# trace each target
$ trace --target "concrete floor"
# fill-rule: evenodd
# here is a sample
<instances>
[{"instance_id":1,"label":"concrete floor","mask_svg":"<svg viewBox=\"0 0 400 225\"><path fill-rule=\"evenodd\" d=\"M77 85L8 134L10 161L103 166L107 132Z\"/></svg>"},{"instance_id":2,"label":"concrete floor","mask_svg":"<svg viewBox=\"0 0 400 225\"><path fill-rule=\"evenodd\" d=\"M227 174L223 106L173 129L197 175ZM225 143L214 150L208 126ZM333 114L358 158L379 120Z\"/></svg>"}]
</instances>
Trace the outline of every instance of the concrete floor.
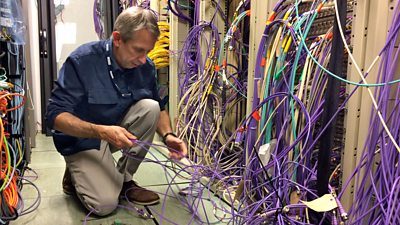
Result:
<instances>
[{"instance_id":1,"label":"concrete floor","mask_svg":"<svg viewBox=\"0 0 400 225\"><path fill-rule=\"evenodd\" d=\"M27 170L25 176L35 184L40 189L40 204L38 208L31 213L20 217L15 221L11 222L12 225L60 225L93 224L109 225L114 224L127 225L156 224L176 224L180 225L189 224L227 224L221 222L214 216L212 202L208 200L210 198L221 204L220 200L215 198L212 194L207 191L203 192L203 201L198 198L193 198L191 203L198 204L198 209L197 213L201 220L195 220L192 212L180 202L186 198L176 194L178 189L187 186L188 181L180 178L175 180L175 184L169 189L167 184L172 182L167 181L168 174L174 177L174 173L167 173L163 166L155 163L147 162L142 163L134 178L142 186L158 192L161 198L161 203L158 205L144 208L141 206L136 206L124 201L120 202L122 208L118 208L111 216L101 218L93 216L89 216L85 222L88 211L82 207L79 201L75 198L64 194L62 190L61 182L65 167L64 159L55 149L51 138L40 134L37 137L37 147L32 150L32 159L29 166L33 171ZM38 199L38 193L32 185L26 184L23 187L22 193L25 209ZM156 157L159 160L163 161L165 165L172 165L159 151L152 150L153 156L148 153L148 158ZM153 215L154 219L145 219L139 216L137 209L149 212ZM37 178L34 177L37 172ZM117 158L119 153L114 157ZM123 209L127 207L131 209Z\"/></svg>"}]
</instances>

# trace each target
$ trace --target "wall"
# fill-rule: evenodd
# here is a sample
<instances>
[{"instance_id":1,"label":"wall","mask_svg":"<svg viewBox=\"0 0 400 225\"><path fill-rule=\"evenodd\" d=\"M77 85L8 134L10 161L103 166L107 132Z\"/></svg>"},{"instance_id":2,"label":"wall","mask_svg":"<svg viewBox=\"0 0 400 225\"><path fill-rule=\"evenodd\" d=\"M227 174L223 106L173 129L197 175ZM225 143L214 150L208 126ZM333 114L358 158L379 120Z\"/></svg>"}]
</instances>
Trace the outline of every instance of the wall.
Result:
<instances>
[{"instance_id":1,"label":"wall","mask_svg":"<svg viewBox=\"0 0 400 225\"><path fill-rule=\"evenodd\" d=\"M56 36L57 47L57 68L59 69L64 61L73 50L81 44L87 42L97 40L97 36L94 30L93 15L93 0L88 1L70 0L54 0L55 5L63 4L64 8L61 14L58 15L56 25L58 28ZM37 128L40 132L41 128L40 120L41 122L43 112L41 112L40 79L39 47L38 20L38 11L37 0L23 1L24 12L27 29L27 41L26 45L27 55L27 75L30 91L33 101L31 107L33 107L35 113L34 117Z\"/></svg>"},{"instance_id":2,"label":"wall","mask_svg":"<svg viewBox=\"0 0 400 225\"><path fill-rule=\"evenodd\" d=\"M40 82L39 54L39 48L38 21L38 17L37 0L31 0L22 2L23 14L25 18L27 30L26 31L26 43L25 47L26 55L25 61L27 66L26 68L27 86L27 94L31 101L27 105L28 110L33 110L33 118L31 117L34 121L30 124L32 125L34 130L41 129L40 123L41 119L41 113Z\"/></svg>"},{"instance_id":3,"label":"wall","mask_svg":"<svg viewBox=\"0 0 400 225\"><path fill-rule=\"evenodd\" d=\"M95 32L93 18L93 8L94 0L54 0L56 6L60 4L63 4L65 8L62 11L57 17L56 28L57 58L58 70L71 52L80 45L87 42L98 40L97 34Z\"/></svg>"}]
</instances>

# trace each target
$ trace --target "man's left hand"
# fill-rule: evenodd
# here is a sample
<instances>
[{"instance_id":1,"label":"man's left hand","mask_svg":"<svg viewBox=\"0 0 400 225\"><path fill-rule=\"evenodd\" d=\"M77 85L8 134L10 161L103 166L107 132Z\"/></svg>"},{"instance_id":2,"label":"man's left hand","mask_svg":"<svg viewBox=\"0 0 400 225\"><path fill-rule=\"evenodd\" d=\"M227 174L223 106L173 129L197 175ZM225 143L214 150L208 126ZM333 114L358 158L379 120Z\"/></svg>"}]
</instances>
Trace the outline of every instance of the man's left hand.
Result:
<instances>
[{"instance_id":1,"label":"man's left hand","mask_svg":"<svg viewBox=\"0 0 400 225\"><path fill-rule=\"evenodd\" d=\"M172 135L168 135L165 140L165 144L170 148L169 150L170 152L169 157L172 159L179 160L186 156L187 154L187 147L185 143L179 138L175 137Z\"/></svg>"}]
</instances>

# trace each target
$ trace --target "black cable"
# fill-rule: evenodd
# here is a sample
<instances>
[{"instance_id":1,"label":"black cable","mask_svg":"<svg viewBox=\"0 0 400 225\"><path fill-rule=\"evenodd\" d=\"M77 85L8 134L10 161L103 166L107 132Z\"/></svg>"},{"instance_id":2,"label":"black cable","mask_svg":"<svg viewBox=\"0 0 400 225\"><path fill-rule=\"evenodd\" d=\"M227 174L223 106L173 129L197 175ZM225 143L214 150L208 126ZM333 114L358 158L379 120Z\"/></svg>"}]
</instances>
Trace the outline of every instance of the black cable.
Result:
<instances>
[{"instance_id":1,"label":"black cable","mask_svg":"<svg viewBox=\"0 0 400 225\"><path fill-rule=\"evenodd\" d=\"M328 187L329 177L327 173L330 169L330 154L333 147L334 149L334 139L336 132L335 126L336 122L334 120L328 127L321 137L319 154L318 155L317 182L317 188L319 196L329 193ZM330 120L339 107L339 101L340 81L330 76L328 76L327 87L325 98L324 113L322 118L322 122L325 123ZM340 33L337 21L335 16L335 21L333 29L333 36L331 54L329 65L329 70L335 74L342 74L344 50L344 45L341 39ZM338 0L338 7L340 19L342 26L345 25L346 19L347 0Z\"/></svg>"},{"instance_id":2,"label":"black cable","mask_svg":"<svg viewBox=\"0 0 400 225\"><path fill-rule=\"evenodd\" d=\"M336 124L336 117L333 122L329 125L321 137L320 142L320 148L318 154L317 177L317 191L319 197L330 192L328 188L329 182L330 160L332 150L335 146ZM339 107L339 103L340 81L328 75L327 88L325 94L325 99L324 112L322 118L322 123L325 124L332 118ZM335 74L342 74L344 51L344 45L341 39L337 18L336 16L333 28L333 35L331 53L329 64L329 71ZM338 9L342 30L345 30L347 11L347 0L338 0ZM320 224L329 224L329 220L321 218L320 213L317 217Z\"/></svg>"},{"instance_id":3,"label":"black cable","mask_svg":"<svg viewBox=\"0 0 400 225\"><path fill-rule=\"evenodd\" d=\"M274 192L275 192L277 197L280 202L281 208L277 209L274 218L274 225L277 221L279 213L281 213L284 206L282 197L280 196L279 195L277 189L279 189L279 186L277 188L274 186L272 179L269 175L267 170L266 170L264 165L263 165L262 161L255 148L255 146L254 145L252 149L264 172L268 181L268 182L272 188ZM278 185L279 185L279 181L278 180Z\"/></svg>"}]
</instances>

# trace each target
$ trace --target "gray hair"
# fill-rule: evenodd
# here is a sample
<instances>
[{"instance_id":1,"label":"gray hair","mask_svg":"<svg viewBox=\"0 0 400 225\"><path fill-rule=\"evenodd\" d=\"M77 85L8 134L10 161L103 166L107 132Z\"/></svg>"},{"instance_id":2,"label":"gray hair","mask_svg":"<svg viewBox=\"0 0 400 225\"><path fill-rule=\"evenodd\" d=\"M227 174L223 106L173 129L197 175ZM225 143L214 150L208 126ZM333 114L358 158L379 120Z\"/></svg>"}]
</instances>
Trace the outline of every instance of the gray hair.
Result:
<instances>
[{"instance_id":1,"label":"gray hair","mask_svg":"<svg viewBox=\"0 0 400 225\"><path fill-rule=\"evenodd\" d=\"M159 37L160 33L157 22L157 18L153 12L147 9L142 8L134 6L126 9L118 16L115 22L114 27L114 31L120 32L122 41L127 41L133 38L133 34L134 32L142 29L146 29L153 34L155 38Z\"/></svg>"}]
</instances>

